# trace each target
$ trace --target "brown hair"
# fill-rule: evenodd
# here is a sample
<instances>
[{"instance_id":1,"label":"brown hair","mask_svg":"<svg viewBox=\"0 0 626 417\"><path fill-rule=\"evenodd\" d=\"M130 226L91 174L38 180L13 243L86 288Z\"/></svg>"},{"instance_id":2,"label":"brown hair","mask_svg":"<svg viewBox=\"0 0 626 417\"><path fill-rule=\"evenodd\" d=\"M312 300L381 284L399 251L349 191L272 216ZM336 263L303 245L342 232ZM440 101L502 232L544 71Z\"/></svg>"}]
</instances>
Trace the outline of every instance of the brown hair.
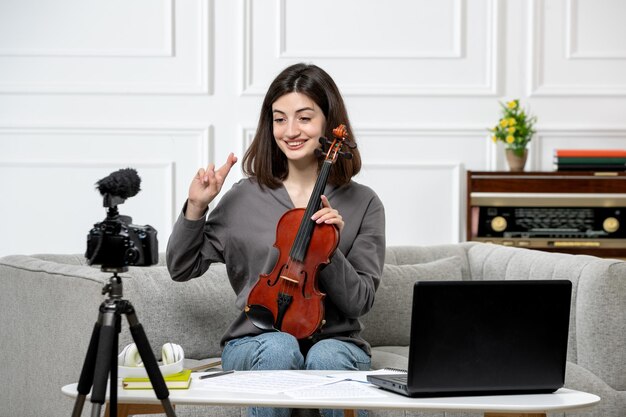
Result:
<instances>
[{"instance_id":1,"label":"brown hair","mask_svg":"<svg viewBox=\"0 0 626 417\"><path fill-rule=\"evenodd\" d=\"M267 186L273 189L279 187L288 174L287 158L275 143L273 132L272 104L285 94L296 92L304 94L314 101L321 109L326 119L326 125L324 134L327 138L332 139L332 130L340 124L346 125L348 133L348 139L356 143L348 118L346 108L338 88L330 76L322 69L314 65L299 63L291 66L282 71L273 81L267 92L262 105L257 129L252 143L245 153L242 164L244 173L251 177L255 177L261 186ZM351 160L339 157L332 167L328 181L337 186L347 184L353 176L359 172L361 167L360 151L356 148L351 150L353 155Z\"/></svg>"}]
</instances>

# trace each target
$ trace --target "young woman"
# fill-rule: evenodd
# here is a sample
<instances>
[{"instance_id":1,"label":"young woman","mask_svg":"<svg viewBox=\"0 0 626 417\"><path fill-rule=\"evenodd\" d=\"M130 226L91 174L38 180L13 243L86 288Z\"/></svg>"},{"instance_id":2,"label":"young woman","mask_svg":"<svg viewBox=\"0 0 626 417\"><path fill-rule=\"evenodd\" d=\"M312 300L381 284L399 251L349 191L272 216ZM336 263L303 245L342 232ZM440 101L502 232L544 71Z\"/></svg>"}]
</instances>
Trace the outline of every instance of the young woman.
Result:
<instances>
[{"instance_id":1,"label":"young woman","mask_svg":"<svg viewBox=\"0 0 626 417\"><path fill-rule=\"evenodd\" d=\"M263 331L253 325L243 312L250 292L261 275L272 271L279 253L273 246L276 239L276 227L281 216L288 210L307 206L317 179L322 160L315 154L321 135L332 139L332 130L340 124L346 124L350 140L354 140L343 100L333 80L325 71L314 65L297 64L284 69L271 84L263 102L256 135L243 160L243 169L247 177L234 185L221 199L205 220L209 205L220 192L225 178L238 159L231 153L223 166L216 170L213 165L200 169L190 185L188 199L174 228L167 247L167 264L173 280L183 281L202 275L213 262L225 263L231 284L237 295L236 305L242 312L229 328L221 342L224 347L222 357L223 368L241 370L312 369L345 370L368 370L370 366L370 345L360 337L361 325L358 318L371 309L383 268L385 248L385 222L383 205L373 190L350 179L360 171L361 161L358 149L352 150L352 159L339 158L333 166L317 212L311 217L315 222L334 225L340 233L339 245L329 264L318 275L318 288L324 293L325 323L313 337L299 341L288 333ZM252 415L289 415L289 409L250 409ZM324 410L325 414L332 415L333 410Z\"/></svg>"}]
</instances>

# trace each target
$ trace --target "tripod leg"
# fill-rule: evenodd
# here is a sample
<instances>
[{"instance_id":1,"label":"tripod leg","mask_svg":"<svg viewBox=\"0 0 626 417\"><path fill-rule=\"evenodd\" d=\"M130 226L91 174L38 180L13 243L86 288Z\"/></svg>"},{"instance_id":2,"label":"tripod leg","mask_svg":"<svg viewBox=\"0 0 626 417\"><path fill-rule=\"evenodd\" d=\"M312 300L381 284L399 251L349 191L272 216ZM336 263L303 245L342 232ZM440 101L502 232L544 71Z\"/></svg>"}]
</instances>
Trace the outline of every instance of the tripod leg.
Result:
<instances>
[{"instance_id":1,"label":"tripod leg","mask_svg":"<svg viewBox=\"0 0 626 417\"><path fill-rule=\"evenodd\" d=\"M111 352L110 385L110 393L109 398L110 410L109 417L117 417L118 413L118 409L117 384L118 374L117 353L115 349L112 349ZM116 349L119 345L119 334L121 330L121 318L120 314L115 314L115 329L113 345Z\"/></svg>"},{"instance_id":2,"label":"tripod leg","mask_svg":"<svg viewBox=\"0 0 626 417\"><path fill-rule=\"evenodd\" d=\"M80 417L83 409L86 396L90 391L93 383L95 365L101 325L100 316L93 329L84 363L81 372L81 373L77 387L78 394L71 417Z\"/></svg>"},{"instance_id":3,"label":"tripod leg","mask_svg":"<svg viewBox=\"0 0 626 417\"><path fill-rule=\"evenodd\" d=\"M139 322L133 308L129 302L126 314L129 323L129 327L132 337L136 344L154 390L157 398L160 399L166 414L169 417L176 417L175 412L169 400L169 392L158 366L157 362L142 325Z\"/></svg>"},{"instance_id":4,"label":"tripod leg","mask_svg":"<svg viewBox=\"0 0 626 417\"><path fill-rule=\"evenodd\" d=\"M115 322L115 311L104 311L102 314L102 326L100 330L99 343L97 353L96 364L94 374L94 380L91 401L93 405L92 410L92 417L100 417L101 408L105 401L107 384L111 367L112 351L117 350L113 345L116 335ZM117 407L116 403L111 402L111 407ZM112 381L111 384L117 386L117 381Z\"/></svg>"}]
</instances>

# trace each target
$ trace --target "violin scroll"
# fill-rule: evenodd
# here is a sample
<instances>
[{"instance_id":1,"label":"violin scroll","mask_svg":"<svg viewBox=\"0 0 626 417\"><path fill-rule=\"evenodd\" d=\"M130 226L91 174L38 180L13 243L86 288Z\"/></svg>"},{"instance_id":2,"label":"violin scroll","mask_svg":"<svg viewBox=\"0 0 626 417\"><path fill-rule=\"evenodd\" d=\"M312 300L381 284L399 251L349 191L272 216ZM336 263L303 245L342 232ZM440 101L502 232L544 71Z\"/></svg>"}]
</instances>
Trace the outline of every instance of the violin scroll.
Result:
<instances>
[{"instance_id":1,"label":"violin scroll","mask_svg":"<svg viewBox=\"0 0 626 417\"><path fill-rule=\"evenodd\" d=\"M343 124L340 125L333 129L333 134L336 138L344 140L348 137L347 127Z\"/></svg>"},{"instance_id":2,"label":"violin scroll","mask_svg":"<svg viewBox=\"0 0 626 417\"><path fill-rule=\"evenodd\" d=\"M334 160L338 155L347 159L352 159L352 154L349 150L356 148L357 144L348 139L349 134L345 125L342 124L334 128L332 132L335 139L331 140L320 136L319 141L321 145L321 149L316 150L316 155L320 157L325 155L327 160ZM344 145L349 149L343 150Z\"/></svg>"}]
</instances>

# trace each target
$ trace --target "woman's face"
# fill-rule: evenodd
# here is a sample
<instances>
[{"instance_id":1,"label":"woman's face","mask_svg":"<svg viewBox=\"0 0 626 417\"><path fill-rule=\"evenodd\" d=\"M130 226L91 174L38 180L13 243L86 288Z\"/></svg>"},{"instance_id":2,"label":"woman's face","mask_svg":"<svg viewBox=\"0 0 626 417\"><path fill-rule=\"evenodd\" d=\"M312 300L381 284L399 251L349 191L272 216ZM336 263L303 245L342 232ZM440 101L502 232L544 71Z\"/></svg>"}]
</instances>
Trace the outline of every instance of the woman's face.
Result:
<instances>
[{"instance_id":1,"label":"woman's face","mask_svg":"<svg viewBox=\"0 0 626 417\"><path fill-rule=\"evenodd\" d=\"M319 146L319 138L324 134L326 121L325 117L320 107L310 98L303 93L292 92L282 96L272 104L273 122L273 135L278 146L290 162L307 163L317 163L317 159L314 153Z\"/></svg>"}]
</instances>

